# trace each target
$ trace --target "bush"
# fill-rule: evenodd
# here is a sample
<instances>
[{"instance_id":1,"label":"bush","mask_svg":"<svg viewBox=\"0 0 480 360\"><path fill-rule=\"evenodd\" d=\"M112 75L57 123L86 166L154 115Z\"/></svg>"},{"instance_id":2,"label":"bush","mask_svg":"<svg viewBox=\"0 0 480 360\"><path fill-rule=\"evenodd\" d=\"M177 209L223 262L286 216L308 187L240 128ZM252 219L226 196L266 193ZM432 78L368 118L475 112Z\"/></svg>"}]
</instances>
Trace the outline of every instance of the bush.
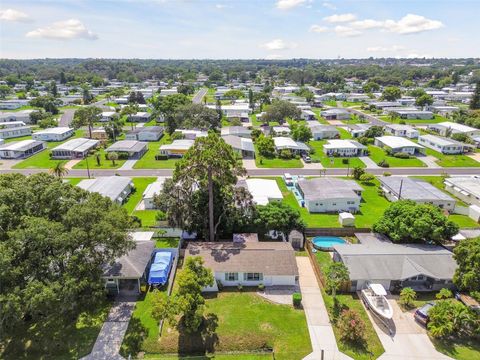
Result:
<instances>
[{"instance_id":1,"label":"bush","mask_svg":"<svg viewBox=\"0 0 480 360\"><path fill-rule=\"evenodd\" d=\"M118 159L121 160L127 160L129 159L129 155L128 152L119 152L118 155Z\"/></svg>"},{"instance_id":2,"label":"bush","mask_svg":"<svg viewBox=\"0 0 480 360\"><path fill-rule=\"evenodd\" d=\"M396 152L398 153L394 153L393 156L397 158L404 159L409 159L410 157L411 156L407 153L403 152Z\"/></svg>"},{"instance_id":3,"label":"bush","mask_svg":"<svg viewBox=\"0 0 480 360\"><path fill-rule=\"evenodd\" d=\"M363 183L368 183L374 180L375 178L375 176L373 174L369 173L365 173L361 175L359 180Z\"/></svg>"},{"instance_id":4,"label":"bush","mask_svg":"<svg viewBox=\"0 0 480 360\"><path fill-rule=\"evenodd\" d=\"M263 284L259 284L258 286L258 290L263 291L265 289L265 285Z\"/></svg>"},{"instance_id":5,"label":"bush","mask_svg":"<svg viewBox=\"0 0 480 360\"><path fill-rule=\"evenodd\" d=\"M155 160L168 160L168 156L163 154L159 154L155 155Z\"/></svg>"},{"instance_id":6,"label":"bush","mask_svg":"<svg viewBox=\"0 0 480 360\"><path fill-rule=\"evenodd\" d=\"M240 292L243 291L243 285L239 284L238 283L237 288Z\"/></svg>"},{"instance_id":7,"label":"bush","mask_svg":"<svg viewBox=\"0 0 480 360\"><path fill-rule=\"evenodd\" d=\"M442 288L436 295L436 299L440 299L439 300L451 298L453 297L453 295L452 291L447 288Z\"/></svg>"},{"instance_id":8,"label":"bush","mask_svg":"<svg viewBox=\"0 0 480 360\"><path fill-rule=\"evenodd\" d=\"M299 307L301 306L302 298L302 297L301 293L293 293L292 296L293 305L298 308Z\"/></svg>"},{"instance_id":9,"label":"bush","mask_svg":"<svg viewBox=\"0 0 480 360\"><path fill-rule=\"evenodd\" d=\"M346 164L344 165L349 164L349 159L347 158L343 158L342 160L342 164Z\"/></svg>"},{"instance_id":10,"label":"bush","mask_svg":"<svg viewBox=\"0 0 480 360\"><path fill-rule=\"evenodd\" d=\"M183 139L183 134L180 132L173 132L175 133L171 134L170 138L173 142L173 140L178 140Z\"/></svg>"},{"instance_id":11,"label":"bush","mask_svg":"<svg viewBox=\"0 0 480 360\"><path fill-rule=\"evenodd\" d=\"M337 327L340 333L340 337L344 340L354 343L360 343L365 341L364 335L366 331L366 327L365 323L357 312L353 310L343 310L340 317L337 322Z\"/></svg>"},{"instance_id":12,"label":"bush","mask_svg":"<svg viewBox=\"0 0 480 360\"><path fill-rule=\"evenodd\" d=\"M377 163L378 166L385 168L389 168L390 164L389 166L389 163L384 159Z\"/></svg>"},{"instance_id":13,"label":"bush","mask_svg":"<svg viewBox=\"0 0 480 360\"><path fill-rule=\"evenodd\" d=\"M407 308L413 308L415 304L414 303L415 300L417 295L415 291L411 288L410 287L406 287L401 290L399 300L400 304L406 307Z\"/></svg>"},{"instance_id":14,"label":"bush","mask_svg":"<svg viewBox=\"0 0 480 360\"><path fill-rule=\"evenodd\" d=\"M391 172L383 172L383 176L387 177L392 175Z\"/></svg>"},{"instance_id":15,"label":"bush","mask_svg":"<svg viewBox=\"0 0 480 360\"><path fill-rule=\"evenodd\" d=\"M292 158L293 156L292 152L288 149L283 149L279 151L278 156L280 159L284 159L287 160Z\"/></svg>"}]
</instances>

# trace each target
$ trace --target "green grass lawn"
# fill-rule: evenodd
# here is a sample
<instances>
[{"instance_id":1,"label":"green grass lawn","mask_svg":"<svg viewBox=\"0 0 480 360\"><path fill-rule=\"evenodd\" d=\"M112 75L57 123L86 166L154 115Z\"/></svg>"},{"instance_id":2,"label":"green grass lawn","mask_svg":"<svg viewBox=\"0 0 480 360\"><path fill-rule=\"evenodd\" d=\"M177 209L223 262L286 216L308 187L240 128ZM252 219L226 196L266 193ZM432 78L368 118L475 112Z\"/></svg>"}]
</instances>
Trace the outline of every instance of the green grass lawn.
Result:
<instances>
[{"instance_id":1,"label":"green grass lawn","mask_svg":"<svg viewBox=\"0 0 480 360\"><path fill-rule=\"evenodd\" d=\"M63 321L61 327L58 322L48 325L40 323L34 325L27 323L10 337L6 334L2 334L5 338L4 344L0 343L0 358L5 359L29 359L33 360L42 359L54 359L63 360L78 359L90 353L96 339L110 308L111 304L106 301L98 308L90 314L85 313L80 315L76 321Z\"/></svg>"},{"instance_id":2,"label":"green grass lawn","mask_svg":"<svg viewBox=\"0 0 480 360\"><path fill-rule=\"evenodd\" d=\"M363 103L365 102L356 102L346 101L342 101L343 108L344 107L353 107L357 106L359 107L365 104Z\"/></svg>"},{"instance_id":3,"label":"green grass lawn","mask_svg":"<svg viewBox=\"0 0 480 360\"><path fill-rule=\"evenodd\" d=\"M426 148L426 155L430 155L437 158L437 164L443 167L480 167L480 163L473 159L467 156L462 154L456 155L446 155L429 148Z\"/></svg>"},{"instance_id":4,"label":"green grass lawn","mask_svg":"<svg viewBox=\"0 0 480 360\"><path fill-rule=\"evenodd\" d=\"M156 248L177 248L179 243L180 238L172 238L167 237L163 238L157 238L156 243Z\"/></svg>"},{"instance_id":5,"label":"green grass lawn","mask_svg":"<svg viewBox=\"0 0 480 360\"><path fill-rule=\"evenodd\" d=\"M65 180L72 185L76 185L81 181L87 178L80 177L76 177L78 178L71 177L73 178L67 178L63 180Z\"/></svg>"},{"instance_id":6,"label":"green grass lawn","mask_svg":"<svg viewBox=\"0 0 480 360\"><path fill-rule=\"evenodd\" d=\"M229 351L236 352L260 351L266 347L270 347L274 349L276 359L300 359L309 354L312 350L304 312L287 305L277 305L265 300L252 292L220 292L220 293L208 296L206 300L206 315L214 325L213 337L218 341L210 345L211 341L207 341L198 334L188 334L167 325L163 328L162 336L158 342L158 328L155 323L151 322L144 309L146 304L137 304L136 314L141 315L141 320L148 332L148 338L143 341L142 349L148 353L181 353L186 355L195 353L199 355L205 353L206 348L220 353Z\"/></svg>"},{"instance_id":7,"label":"green grass lawn","mask_svg":"<svg viewBox=\"0 0 480 360\"><path fill-rule=\"evenodd\" d=\"M156 217L157 213L157 211L152 209L148 209L146 210L139 210L133 211L132 215L136 216L137 217L141 220L142 228L146 228L155 226L157 223Z\"/></svg>"},{"instance_id":8,"label":"green grass lawn","mask_svg":"<svg viewBox=\"0 0 480 360\"><path fill-rule=\"evenodd\" d=\"M335 107L337 106L337 102L334 100L325 100L327 101L322 101L323 104L329 106Z\"/></svg>"},{"instance_id":9,"label":"green grass lawn","mask_svg":"<svg viewBox=\"0 0 480 360\"><path fill-rule=\"evenodd\" d=\"M379 147L373 145L369 145L368 148L369 152L369 156L374 162L378 164L381 160L385 159L391 167L424 167L426 166L423 162L416 158L404 159L397 158L393 156L389 156L384 150Z\"/></svg>"},{"instance_id":10,"label":"green grass lawn","mask_svg":"<svg viewBox=\"0 0 480 360\"><path fill-rule=\"evenodd\" d=\"M460 340L458 339L454 341L431 339L436 349L440 352L455 359L460 360L471 360L480 358L480 342L472 340L469 341L465 340Z\"/></svg>"},{"instance_id":11,"label":"green grass lawn","mask_svg":"<svg viewBox=\"0 0 480 360\"><path fill-rule=\"evenodd\" d=\"M352 136L348 131L341 127L337 127L337 131L338 130L340 134L340 138L343 139L352 139Z\"/></svg>"},{"instance_id":12,"label":"green grass lawn","mask_svg":"<svg viewBox=\"0 0 480 360\"><path fill-rule=\"evenodd\" d=\"M107 160L105 156L106 154L106 150L102 148L99 150L100 156L100 165L98 165L96 159L95 155L89 155L87 158L83 159L74 166L73 169L87 169L87 160L88 162L88 166L90 170L101 169L117 169L121 167L127 160L115 160L115 165L111 160Z\"/></svg>"},{"instance_id":13,"label":"green grass lawn","mask_svg":"<svg viewBox=\"0 0 480 360\"><path fill-rule=\"evenodd\" d=\"M132 180L135 187L135 192L130 195L126 203L123 204L123 207L127 210L129 214L132 214L135 209L137 205L142 199L143 193L148 185L154 182L158 178L154 177L133 177Z\"/></svg>"},{"instance_id":14,"label":"green grass lawn","mask_svg":"<svg viewBox=\"0 0 480 360\"><path fill-rule=\"evenodd\" d=\"M320 112L323 110L319 108L312 108L311 110L314 112L318 121L323 124L328 124L328 123L320 114Z\"/></svg>"},{"instance_id":15,"label":"green grass lawn","mask_svg":"<svg viewBox=\"0 0 480 360\"><path fill-rule=\"evenodd\" d=\"M385 351L360 300L356 294L340 294L336 296L341 308L355 310L360 316L365 323L366 327L365 338L366 341L364 346L361 346L342 341L340 337L339 331L335 324L336 314L337 312L334 308L334 301L332 296L328 294L322 288L322 294L333 328L339 350L354 359L376 359ZM317 261L322 271L333 262L328 252L319 251L315 255Z\"/></svg>"},{"instance_id":16,"label":"green grass lawn","mask_svg":"<svg viewBox=\"0 0 480 360\"><path fill-rule=\"evenodd\" d=\"M175 168L175 163L180 159L174 158L163 160L156 160L154 155L157 155L159 151L159 147L164 144L170 144L172 141L170 135L165 133L163 137L159 141L153 142L148 142L148 150L134 165L134 169L171 169Z\"/></svg>"},{"instance_id":17,"label":"green grass lawn","mask_svg":"<svg viewBox=\"0 0 480 360\"><path fill-rule=\"evenodd\" d=\"M341 157L330 157L325 154L323 150L323 146L328 140L313 140L308 142L309 146L314 149L314 153L310 155L312 161L316 161L321 163L325 168L352 168L357 167L366 168L365 164L357 157L349 157L345 158ZM349 163L347 164L343 162L343 159L348 159ZM343 132L340 132L343 136ZM343 128L342 130L346 132Z\"/></svg>"},{"instance_id":18,"label":"green grass lawn","mask_svg":"<svg viewBox=\"0 0 480 360\"><path fill-rule=\"evenodd\" d=\"M301 160L299 159L291 159L287 160L278 158L270 158L260 157L257 153L255 161L257 167L262 168L303 168L304 166Z\"/></svg>"}]
</instances>

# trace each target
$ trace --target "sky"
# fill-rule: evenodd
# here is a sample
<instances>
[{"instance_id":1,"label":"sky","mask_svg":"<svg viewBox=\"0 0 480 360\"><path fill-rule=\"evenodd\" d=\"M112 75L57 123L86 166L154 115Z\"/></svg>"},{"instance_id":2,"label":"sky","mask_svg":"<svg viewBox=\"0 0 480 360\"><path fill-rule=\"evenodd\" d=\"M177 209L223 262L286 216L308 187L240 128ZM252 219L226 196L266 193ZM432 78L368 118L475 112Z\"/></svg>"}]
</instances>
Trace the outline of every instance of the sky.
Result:
<instances>
[{"instance_id":1,"label":"sky","mask_svg":"<svg viewBox=\"0 0 480 360\"><path fill-rule=\"evenodd\" d=\"M330 59L337 58L404 57L480 57L480 0L248 0L0 0L0 58L142 58L165 59L276 59L307 58Z\"/></svg>"}]
</instances>

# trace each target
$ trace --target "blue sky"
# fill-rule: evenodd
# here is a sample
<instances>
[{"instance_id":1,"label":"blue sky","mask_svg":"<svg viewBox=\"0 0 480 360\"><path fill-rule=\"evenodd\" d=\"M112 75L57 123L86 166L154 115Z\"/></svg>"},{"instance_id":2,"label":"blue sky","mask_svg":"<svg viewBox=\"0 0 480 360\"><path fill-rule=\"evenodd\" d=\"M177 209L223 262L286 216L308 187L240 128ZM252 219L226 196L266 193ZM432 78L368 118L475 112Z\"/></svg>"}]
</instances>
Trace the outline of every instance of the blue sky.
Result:
<instances>
[{"instance_id":1,"label":"blue sky","mask_svg":"<svg viewBox=\"0 0 480 360\"><path fill-rule=\"evenodd\" d=\"M0 58L82 57L113 58L270 58L349 58L382 57L480 57L479 19L480 1L426 0L353 0L349 1L331 0L240 0L234 1L214 0L2 0L0 7Z\"/></svg>"}]
</instances>

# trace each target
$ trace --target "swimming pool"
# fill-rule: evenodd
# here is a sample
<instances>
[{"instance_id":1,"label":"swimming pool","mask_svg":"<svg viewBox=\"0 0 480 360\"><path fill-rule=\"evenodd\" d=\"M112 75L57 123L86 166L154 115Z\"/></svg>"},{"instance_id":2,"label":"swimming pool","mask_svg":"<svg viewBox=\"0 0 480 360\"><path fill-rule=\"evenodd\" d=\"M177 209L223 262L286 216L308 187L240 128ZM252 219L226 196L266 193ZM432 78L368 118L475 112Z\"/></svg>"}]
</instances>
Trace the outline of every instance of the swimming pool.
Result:
<instances>
[{"instance_id":1,"label":"swimming pool","mask_svg":"<svg viewBox=\"0 0 480 360\"><path fill-rule=\"evenodd\" d=\"M317 236L312 239L312 242L315 248L325 251L332 251L334 245L340 245L348 243L343 239L344 238L329 236Z\"/></svg>"}]
</instances>

